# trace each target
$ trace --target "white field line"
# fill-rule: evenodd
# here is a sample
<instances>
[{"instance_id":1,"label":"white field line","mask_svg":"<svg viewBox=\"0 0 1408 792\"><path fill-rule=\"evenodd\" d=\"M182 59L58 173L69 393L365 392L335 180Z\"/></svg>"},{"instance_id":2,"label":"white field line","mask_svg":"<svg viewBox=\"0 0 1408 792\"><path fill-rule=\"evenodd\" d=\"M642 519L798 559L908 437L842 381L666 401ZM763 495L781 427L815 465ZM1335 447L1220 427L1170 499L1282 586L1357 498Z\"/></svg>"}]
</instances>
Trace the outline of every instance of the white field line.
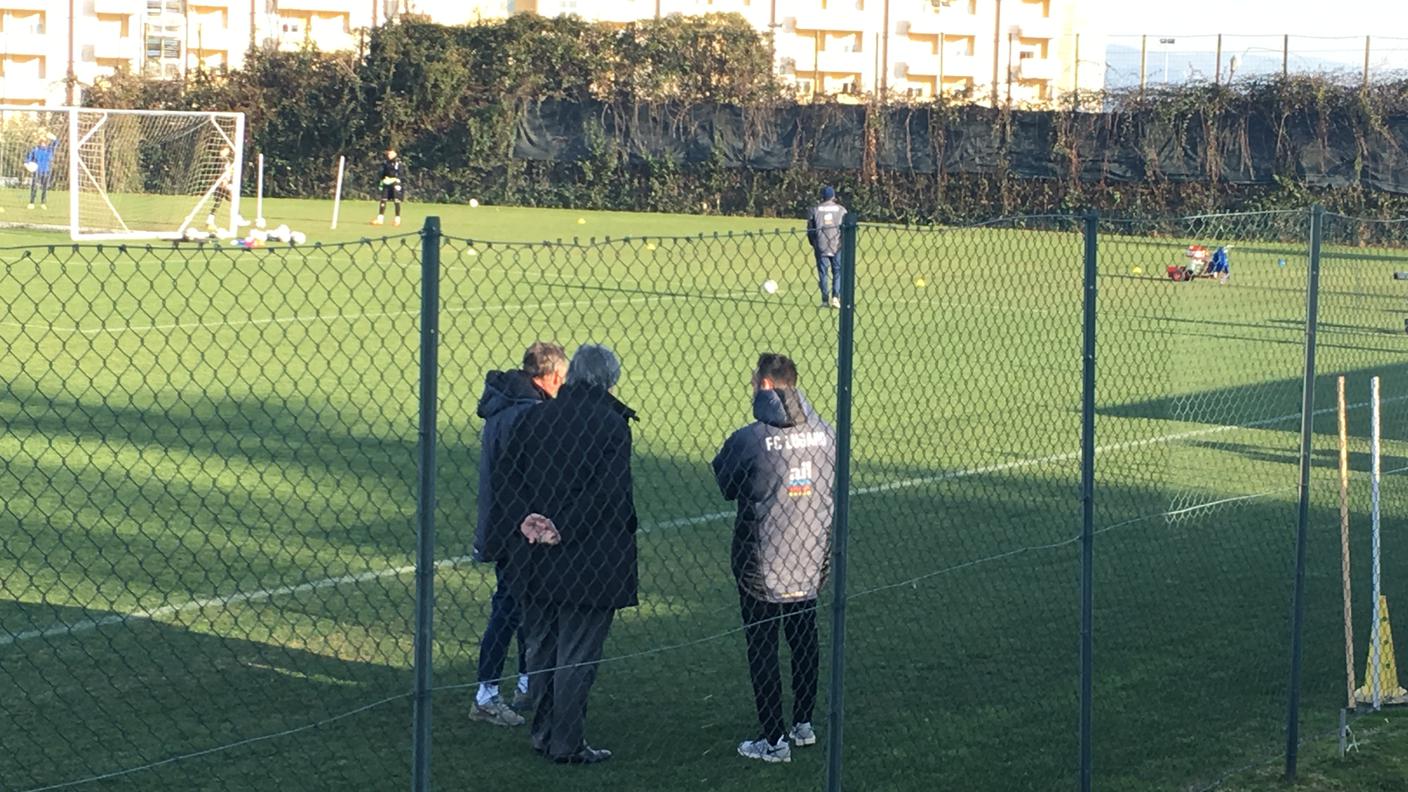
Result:
<instances>
[{"instance_id":1,"label":"white field line","mask_svg":"<svg viewBox=\"0 0 1408 792\"><path fill-rule=\"evenodd\" d=\"M265 601L276 597L411 574L416 570L413 564L321 579L300 584L195 600L148 610L141 610L69 623L58 623L42 629L0 636L0 648L39 638L70 636L134 619L158 620L171 616L210 608ZM1076 451L980 467L948 471L930 476L917 477L854 489L854 495L867 495L917 487L934 483L1076 460L1080 453ZM1209 436L1238 430L1265 427L1300 417L1300 413L1289 413L1241 425L1221 425L1097 447L1096 455L1114 453L1197 437ZM642 527L641 533L694 526L732 517L735 512L728 510L663 521ZM469 562L471 557L463 555L437 561L436 568L453 568ZM1216 504L1203 504L1187 507L1173 514L1180 514ZM1348 405L1348 409L1360 409L1369 405L1366 401ZM1321 408L1313 415L1331 414L1336 408ZM1382 400L1388 402L1408 400L1408 395ZM1229 502L1258 495L1227 499L1218 503Z\"/></svg>"},{"instance_id":2,"label":"white field line","mask_svg":"<svg viewBox=\"0 0 1408 792\"><path fill-rule=\"evenodd\" d=\"M60 623L41 629L0 636L0 647L35 639L72 635L111 625L124 623L132 619L160 620L168 617L209 608L265 601L277 597L366 582L413 573L416 568L412 565L392 568L371 570L292 585L195 600L144 610L139 610L92 619L79 620L70 624ZM468 555L438 561L436 567L452 567L469 561Z\"/></svg>"},{"instance_id":3,"label":"white field line","mask_svg":"<svg viewBox=\"0 0 1408 792\"><path fill-rule=\"evenodd\" d=\"M196 600L143 610L60 624L0 637L0 647L41 638L69 636L135 619L159 620L196 610L257 602L288 595L411 574L416 567L393 567L322 579L296 585ZM1066 453L964 469L857 488L854 495L871 495L933 483L1073 461L1080 458L1079 450ZM1246 424L1207 427L1097 447L1094 454L1108 454L1231 431L1268 426L1300 417L1300 412L1287 414ZM641 533L694 526L734 516L732 510L662 521L641 528ZM466 554L436 562L437 568L453 568L470 561ZM1334 407L1325 407L1314 414L1332 413ZM1349 409L1361 409L1368 403L1353 403ZM1408 396L1399 396L1386 402L1399 402Z\"/></svg>"},{"instance_id":4,"label":"white field line","mask_svg":"<svg viewBox=\"0 0 1408 792\"><path fill-rule=\"evenodd\" d=\"M127 324L115 327L63 327L34 324L22 324L11 321L0 323L0 327L16 327L22 330L39 330L51 333L89 335L116 335L124 333L150 333L163 330L195 330L201 328L249 327L264 324L294 324L318 321L359 321L368 318L380 318L404 316L418 316L420 309L391 311L371 311L367 313L333 313L310 316L289 316L210 321L185 321L169 324ZM642 303L651 300L674 300L674 295L651 295L635 297L611 297L605 301L582 297L571 300L555 300L539 303L503 303L490 306L461 306L456 309L441 309L441 314L474 313L501 310L552 309L586 303Z\"/></svg>"}]
</instances>

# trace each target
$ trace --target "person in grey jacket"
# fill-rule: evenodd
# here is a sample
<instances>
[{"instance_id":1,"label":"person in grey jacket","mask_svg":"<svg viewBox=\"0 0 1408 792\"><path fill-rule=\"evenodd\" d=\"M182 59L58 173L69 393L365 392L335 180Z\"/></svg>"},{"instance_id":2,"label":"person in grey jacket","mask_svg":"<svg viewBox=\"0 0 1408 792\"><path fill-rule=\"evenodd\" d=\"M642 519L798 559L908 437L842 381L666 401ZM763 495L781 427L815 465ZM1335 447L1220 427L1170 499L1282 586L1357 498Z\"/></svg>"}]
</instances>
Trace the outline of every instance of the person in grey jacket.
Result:
<instances>
[{"instance_id":1,"label":"person in grey jacket","mask_svg":"<svg viewBox=\"0 0 1408 792\"><path fill-rule=\"evenodd\" d=\"M530 407L555 397L564 382L568 362L563 346L541 341L531 345L524 353L521 369L512 371L491 371L486 376L484 389L476 412L484 421L479 470L478 515L473 548L474 560L495 562L497 586L490 602L490 615L481 641L478 662L478 687L469 719L506 727L521 726L526 720L500 698L498 681L502 675L511 639L517 634L519 646L519 677L514 703L523 707L528 703L524 637L521 627L520 609L512 593L505 549L496 537L504 533L491 531L497 498L492 476L495 466L504 456L504 449L515 424Z\"/></svg>"},{"instance_id":2,"label":"person in grey jacket","mask_svg":"<svg viewBox=\"0 0 1408 792\"><path fill-rule=\"evenodd\" d=\"M815 253L819 287L821 294L821 305L840 308L841 225L847 210L835 200L836 193L833 187L826 186L821 189L821 202L809 210L807 220L807 235ZM830 291L828 291L827 274L829 268L831 277Z\"/></svg>"},{"instance_id":3,"label":"person in grey jacket","mask_svg":"<svg viewBox=\"0 0 1408 792\"><path fill-rule=\"evenodd\" d=\"M765 353L759 359L752 380L754 422L731 434L711 464L723 498L738 503L730 563L739 591L750 675L762 735L739 744L739 755L768 762L790 762L791 745L814 745L817 738L811 720L817 694L819 657L815 609L828 569L833 513L832 487L836 455L834 430L819 418L798 387L796 363L784 355ZM783 720L778 638L779 622L792 654L793 728L786 732Z\"/></svg>"}]
</instances>

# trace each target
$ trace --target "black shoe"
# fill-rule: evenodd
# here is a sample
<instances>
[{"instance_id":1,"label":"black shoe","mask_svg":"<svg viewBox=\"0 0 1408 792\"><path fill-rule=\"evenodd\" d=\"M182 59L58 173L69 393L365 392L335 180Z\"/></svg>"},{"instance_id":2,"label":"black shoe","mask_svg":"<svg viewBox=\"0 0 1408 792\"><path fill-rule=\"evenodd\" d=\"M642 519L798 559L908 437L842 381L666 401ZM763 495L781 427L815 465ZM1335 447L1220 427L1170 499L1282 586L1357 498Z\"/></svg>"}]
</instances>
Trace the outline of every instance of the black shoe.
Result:
<instances>
[{"instance_id":1,"label":"black shoe","mask_svg":"<svg viewBox=\"0 0 1408 792\"><path fill-rule=\"evenodd\" d=\"M546 746L534 740L530 740L530 747L533 752L541 756L547 756L548 754Z\"/></svg>"},{"instance_id":2,"label":"black shoe","mask_svg":"<svg viewBox=\"0 0 1408 792\"><path fill-rule=\"evenodd\" d=\"M570 754L563 756L555 756L551 759L557 764L594 764L606 761L612 755L609 750L593 748L584 743L577 750Z\"/></svg>"}]
</instances>

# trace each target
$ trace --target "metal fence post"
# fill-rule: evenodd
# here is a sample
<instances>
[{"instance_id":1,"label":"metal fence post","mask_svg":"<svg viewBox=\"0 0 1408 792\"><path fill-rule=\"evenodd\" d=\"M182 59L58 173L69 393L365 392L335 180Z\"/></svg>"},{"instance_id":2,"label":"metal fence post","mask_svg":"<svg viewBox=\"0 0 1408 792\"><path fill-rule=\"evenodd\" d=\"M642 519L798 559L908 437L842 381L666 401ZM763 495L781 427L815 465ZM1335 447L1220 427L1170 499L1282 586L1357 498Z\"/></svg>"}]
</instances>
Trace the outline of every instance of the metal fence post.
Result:
<instances>
[{"instance_id":1,"label":"metal fence post","mask_svg":"<svg viewBox=\"0 0 1408 792\"><path fill-rule=\"evenodd\" d=\"M1318 320L1318 296L1324 217L1324 208L1316 203L1311 209L1305 338L1305 356L1303 386L1300 455L1299 500L1293 597L1290 687L1288 699L1285 775L1287 781L1294 781L1297 773L1303 630L1305 603L1305 569L1307 552L1314 408L1314 390L1316 371L1316 336Z\"/></svg>"},{"instance_id":2,"label":"metal fence post","mask_svg":"<svg viewBox=\"0 0 1408 792\"><path fill-rule=\"evenodd\" d=\"M842 300L838 337L837 410L836 418L837 460L835 475L834 532L831 563L833 587L832 620L832 648L828 722L828 761L826 788L830 792L839 792L842 788L842 765L844 710L844 682L846 589L851 471L852 398L857 232L856 215L847 212L842 225Z\"/></svg>"},{"instance_id":3,"label":"metal fence post","mask_svg":"<svg viewBox=\"0 0 1408 792\"><path fill-rule=\"evenodd\" d=\"M415 624L413 651L414 684L412 792L430 791L432 683L432 645L435 547L435 503L438 378L439 291L441 231L440 217L427 217L422 231L420 361L418 487L416 523Z\"/></svg>"},{"instance_id":4,"label":"metal fence post","mask_svg":"<svg viewBox=\"0 0 1408 792\"><path fill-rule=\"evenodd\" d=\"M1084 216L1084 279L1082 379L1080 495L1082 503L1080 622L1081 626L1079 715L1080 791L1085 792L1092 790L1093 673L1094 569L1095 415L1096 362L1097 260L1099 215L1092 210Z\"/></svg>"}]
</instances>

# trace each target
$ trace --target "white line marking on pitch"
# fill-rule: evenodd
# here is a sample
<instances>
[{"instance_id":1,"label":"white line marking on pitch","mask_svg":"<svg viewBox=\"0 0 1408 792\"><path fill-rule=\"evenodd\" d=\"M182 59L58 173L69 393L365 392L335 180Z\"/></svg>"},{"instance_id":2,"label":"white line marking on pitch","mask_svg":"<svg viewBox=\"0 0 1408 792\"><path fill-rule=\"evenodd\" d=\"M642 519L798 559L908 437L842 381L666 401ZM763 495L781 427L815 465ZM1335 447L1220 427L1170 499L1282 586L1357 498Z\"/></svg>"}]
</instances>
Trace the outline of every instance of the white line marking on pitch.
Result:
<instances>
[{"instance_id":1,"label":"white line marking on pitch","mask_svg":"<svg viewBox=\"0 0 1408 792\"><path fill-rule=\"evenodd\" d=\"M293 585L190 601L158 608L52 625L47 628L0 636L0 648L39 638L69 636L136 619L159 620L166 617L207 608L265 601L275 597L411 574L416 570L413 564L379 570L372 570ZM928 484L1075 460L1079 458L1079 451L1075 451L975 468L963 469L859 488L854 491L857 496L911 488ZM1096 454L1105 454L1141 448L1163 443L1247 429L1257 429L1301 417L1298 411L1241 425L1221 425L1096 447ZM700 525L734 516L734 511L721 511L664 521L643 527L641 533ZM436 568L454 568L470 561L471 557L462 555L435 562ZM1336 408L1322 408L1311 413L1317 416L1333 412ZM1408 395L1382 400L1389 403L1408 400ZM1350 410L1368 406L1367 401L1347 405ZM1203 507L1195 504L1181 511L1185 512Z\"/></svg>"},{"instance_id":2,"label":"white line marking on pitch","mask_svg":"<svg viewBox=\"0 0 1408 792\"><path fill-rule=\"evenodd\" d=\"M79 334L90 337L105 334L140 333L169 330L210 328L217 329L277 324L324 322L353 322L370 319L416 315L420 313L419 308L412 310L347 314L338 313L307 316L271 317L254 319L228 320L88 328L72 328L6 323L2 326L24 329L36 329L63 334ZM450 314L565 307L583 304L600 303L608 304L645 302L657 299L674 299L675 295L652 295L627 298L618 297L601 300L586 298L529 303L466 306L442 309L441 314Z\"/></svg>"}]
</instances>

